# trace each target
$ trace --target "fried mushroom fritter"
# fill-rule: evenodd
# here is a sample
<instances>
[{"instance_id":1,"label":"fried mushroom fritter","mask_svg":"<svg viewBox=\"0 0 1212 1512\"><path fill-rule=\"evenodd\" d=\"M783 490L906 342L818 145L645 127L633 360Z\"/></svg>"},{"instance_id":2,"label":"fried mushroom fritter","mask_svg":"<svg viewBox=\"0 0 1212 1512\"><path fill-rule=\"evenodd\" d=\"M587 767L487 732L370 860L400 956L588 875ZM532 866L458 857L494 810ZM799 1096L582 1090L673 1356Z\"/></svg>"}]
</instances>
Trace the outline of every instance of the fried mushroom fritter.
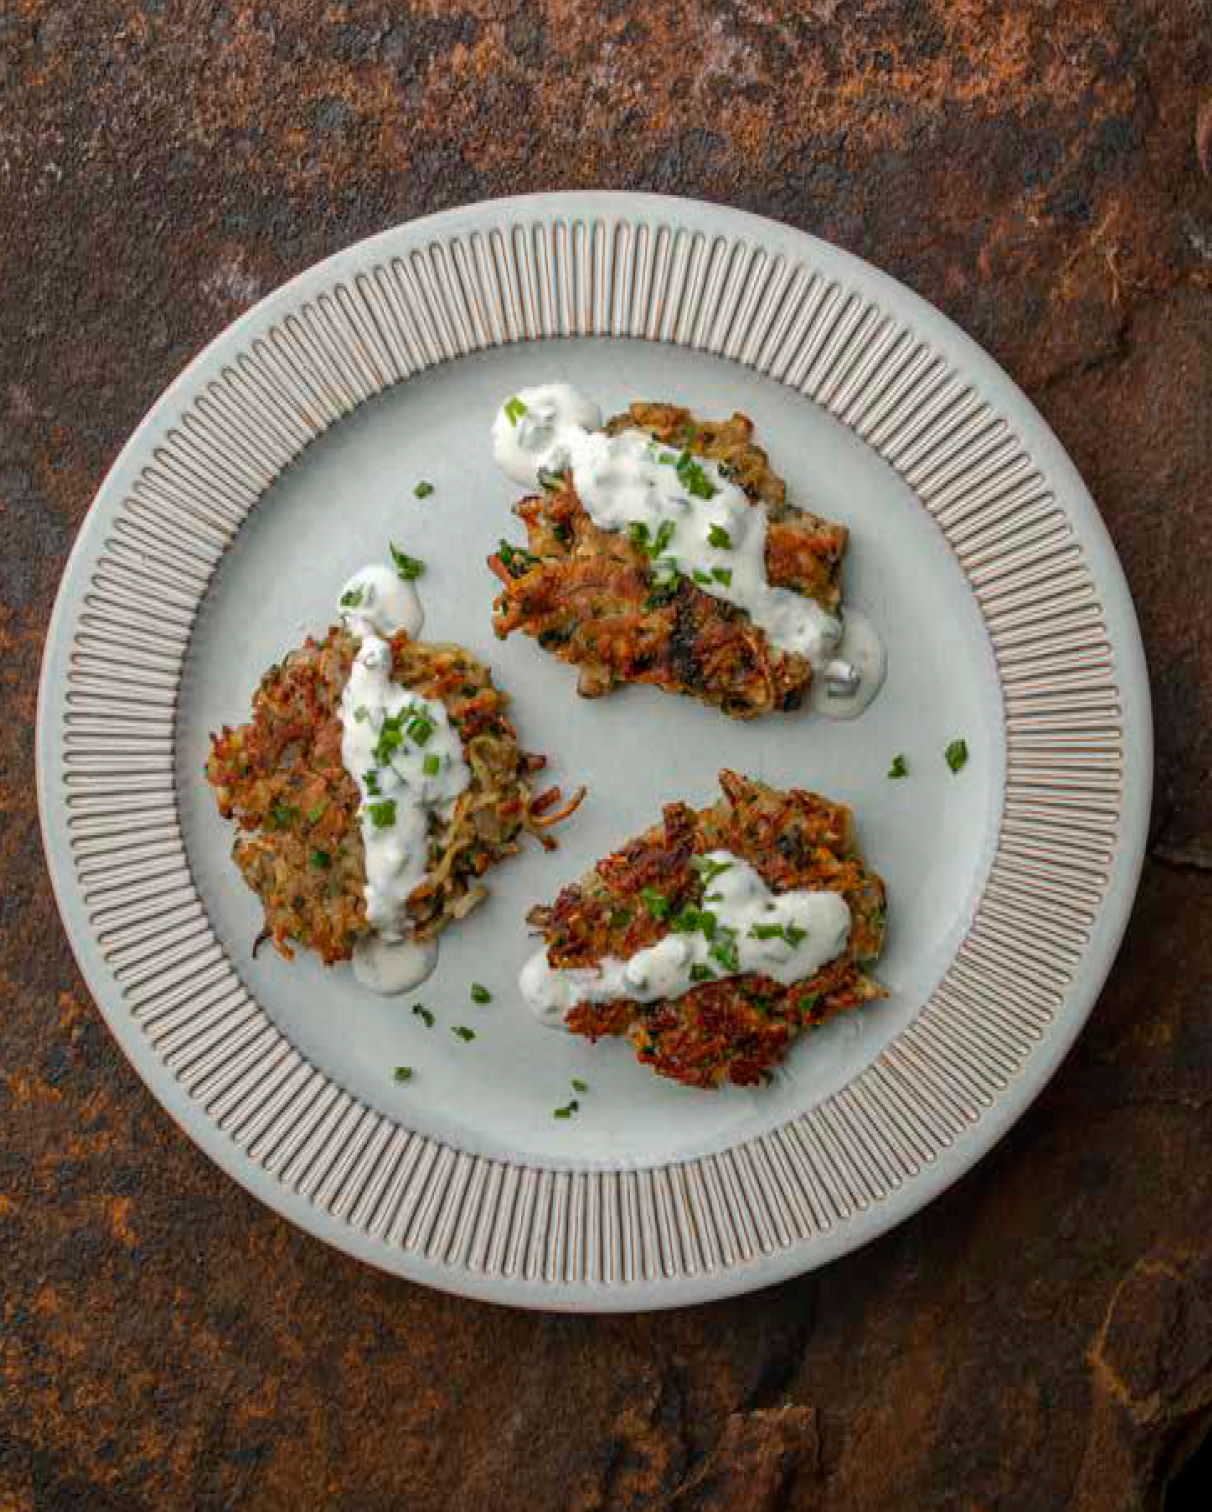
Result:
<instances>
[{"instance_id":1,"label":"fried mushroom fritter","mask_svg":"<svg viewBox=\"0 0 1212 1512\"><path fill-rule=\"evenodd\" d=\"M364 895L366 876L357 787L343 765L340 702L358 647L349 631L333 626L322 641L310 638L265 674L254 697L251 722L214 734L206 771L222 815L240 827L232 851L237 867L265 909L265 933L284 956L292 957L294 943L316 950L328 965L349 958L358 939L370 934ZM490 867L517 851L524 829L553 844L544 829L569 813L580 800L557 812L558 788L535 797L529 782L546 760L523 753L506 712L507 701L484 666L457 645L415 642L402 632L391 639L392 680L426 698L441 700L460 739L472 778L447 821L431 820L428 874L407 900L415 938L429 939L476 907L487 894L481 879Z\"/></svg>"},{"instance_id":2,"label":"fried mushroom fritter","mask_svg":"<svg viewBox=\"0 0 1212 1512\"><path fill-rule=\"evenodd\" d=\"M726 1081L744 1085L763 1081L798 1035L829 1018L885 995L869 970L882 951L886 915L885 884L865 865L856 848L850 809L804 790L781 791L726 770L719 774L723 798L699 812L679 802L666 806L661 823L632 840L558 895L553 905L534 907L527 919L543 935L549 964L556 968L592 968L607 957L626 959L667 935L669 916L702 906L704 882L693 860L715 850L728 851L752 864L771 891L832 890L842 894L852 914L846 949L811 977L786 986L764 975L748 974L702 982L680 996L646 1004L629 999L574 1005L565 1018L567 1028L594 1041L606 1035L628 1036L640 1061L659 1074L692 1086L710 1089Z\"/></svg>"},{"instance_id":3,"label":"fried mushroom fritter","mask_svg":"<svg viewBox=\"0 0 1212 1512\"><path fill-rule=\"evenodd\" d=\"M569 474L551 477L541 493L521 500L513 509L527 528L526 550L503 542L488 564L504 588L494 604L494 628L501 639L519 628L553 655L580 668L578 691L585 697L601 696L628 682L646 683L705 702L740 720L800 707L814 675L806 657L776 649L743 610L704 592L686 576L666 587L655 580L652 559L624 533L599 529L581 503ZM717 462L753 504L767 510L766 573L770 584L804 593L832 613L840 603L839 574L848 534L844 527L787 505L785 483L771 469L765 452L753 442L752 421L739 413L724 421L701 420L672 404L638 402L606 423L608 433L635 428L670 446Z\"/></svg>"}]
</instances>

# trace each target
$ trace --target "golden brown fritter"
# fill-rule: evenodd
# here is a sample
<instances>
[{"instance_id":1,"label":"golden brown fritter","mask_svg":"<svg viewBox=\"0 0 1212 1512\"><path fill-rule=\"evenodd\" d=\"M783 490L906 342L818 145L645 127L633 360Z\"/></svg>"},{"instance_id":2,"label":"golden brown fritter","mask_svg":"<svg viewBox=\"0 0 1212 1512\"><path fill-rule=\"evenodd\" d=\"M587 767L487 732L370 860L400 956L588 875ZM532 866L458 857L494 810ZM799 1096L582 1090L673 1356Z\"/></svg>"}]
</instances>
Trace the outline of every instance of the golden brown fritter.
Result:
<instances>
[{"instance_id":1,"label":"golden brown fritter","mask_svg":"<svg viewBox=\"0 0 1212 1512\"><path fill-rule=\"evenodd\" d=\"M882 951L886 911L884 882L866 867L855 846L850 810L798 788L787 793L723 770L721 801L698 812L678 802L663 809L663 821L597 864L593 872L562 891L553 905L532 909L528 920L543 934L549 963L556 968L592 967L608 955L625 959L667 935L673 917L702 905L704 885L692 859L713 850L726 850L751 863L774 893L798 889L833 890L843 894L853 916L846 950L812 977L787 987L764 975L750 974L702 983L681 996L645 1005L625 998L604 1004L578 1003L565 1018L568 1028L593 1040L605 1035L627 1035L641 1060L662 1075L697 1087L756 1083L766 1076L798 1034L830 1017L882 996L884 990L866 971Z\"/></svg>"},{"instance_id":2,"label":"golden brown fritter","mask_svg":"<svg viewBox=\"0 0 1212 1512\"><path fill-rule=\"evenodd\" d=\"M494 628L502 639L519 628L556 657L581 667L577 690L585 697L600 696L627 682L650 683L666 691L692 696L740 719L799 707L812 681L812 669L805 657L776 650L744 611L705 593L685 576L668 588L655 584L651 559L623 533L599 530L581 504L569 475L564 475L513 508L528 530L526 551L503 542L488 564L504 587L494 606ZM752 442L753 424L742 414L721 422L694 419L687 410L668 404L634 403L627 414L609 420L606 430L639 429L668 445L718 462L754 504L767 509L766 571L771 584L805 593L833 613L840 603L839 572L847 541L847 529L786 505L784 483L770 469L765 452Z\"/></svg>"},{"instance_id":3,"label":"golden brown fritter","mask_svg":"<svg viewBox=\"0 0 1212 1512\"><path fill-rule=\"evenodd\" d=\"M265 936L288 958L294 942L316 950L327 964L349 958L358 939L370 933L365 911L365 856L360 826L358 789L342 764L340 701L358 646L346 629L332 627L321 642L311 638L265 674L254 697L252 721L214 734L206 771L223 818L234 818L240 828L232 850L235 863L265 909ZM505 711L507 700L494 686L488 670L457 645L427 645L398 633L391 642L393 680L444 705L460 738L472 778L448 822L432 821L428 876L407 901L416 937L427 939L472 910L487 895L479 880L489 867L517 850L525 828L552 844L542 830L573 810L581 797L557 814L558 789L534 798L528 779L545 765L544 758L523 754Z\"/></svg>"}]
</instances>

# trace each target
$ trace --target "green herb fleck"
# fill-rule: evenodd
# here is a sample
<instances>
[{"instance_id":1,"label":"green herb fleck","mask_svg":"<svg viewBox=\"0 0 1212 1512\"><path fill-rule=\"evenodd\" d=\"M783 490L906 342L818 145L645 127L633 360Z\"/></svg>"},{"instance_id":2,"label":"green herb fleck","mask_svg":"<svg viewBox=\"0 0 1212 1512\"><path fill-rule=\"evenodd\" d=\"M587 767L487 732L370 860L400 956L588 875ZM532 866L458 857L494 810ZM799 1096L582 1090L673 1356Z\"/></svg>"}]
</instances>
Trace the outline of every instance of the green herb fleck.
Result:
<instances>
[{"instance_id":1,"label":"green herb fleck","mask_svg":"<svg viewBox=\"0 0 1212 1512\"><path fill-rule=\"evenodd\" d=\"M709 544L718 549L731 549L732 543L729 533L722 527L716 524L711 524L709 531Z\"/></svg>"},{"instance_id":2,"label":"green herb fleck","mask_svg":"<svg viewBox=\"0 0 1212 1512\"><path fill-rule=\"evenodd\" d=\"M407 1082L413 1077L413 1069L408 1066L397 1066L394 1071L394 1080L399 1083Z\"/></svg>"},{"instance_id":3,"label":"green herb fleck","mask_svg":"<svg viewBox=\"0 0 1212 1512\"><path fill-rule=\"evenodd\" d=\"M692 496L705 499L713 498L718 491L701 465L695 461L689 452L684 451L678 459L676 465L678 476L683 486Z\"/></svg>"},{"instance_id":4,"label":"green herb fleck","mask_svg":"<svg viewBox=\"0 0 1212 1512\"><path fill-rule=\"evenodd\" d=\"M564 1119L570 1118L579 1108L579 1102L574 1098L568 1104L563 1107L553 1110L553 1117Z\"/></svg>"},{"instance_id":5,"label":"green herb fleck","mask_svg":"<svg viewBox=\"0 0 1212 1512\"><path fill-rule=\"evenodd\" d=\"M573 1090L580 1093L586 1093L589 1089L588 1083L578 1078L572 1078L570 1083Z\"/></svg>"},{"instance_id":6,"label":"green herb fleck","mask_svg":"<svg viewBox=\"0 0 1212 1512\"><path fill-rule=\"evenodd\" d=\"M423 768L425 775L430 776L435 776L439 773L441 765L441 758L435 753L424 757Z\"/></svg>"},{"instance_id":7,"label":"green herb fleck","mask_svg":"<svg viewBox=\"0 0 1212 1512\"><path fill-rule=\"evenodd\" d=\"M563 474L546 468L539 468L537 475L540 486L547 491L557 491L563 486L564 478Z\"/></svg>"},{"instance_id":8,"label":"green herb fleck","mask_svg":"<svg viewBox=\"0 0 1212 1512\"><path fill-rule=\"evenodd\" d=\"M945 751L945 760L952 773L958 773L968 760L968 748L964 739L960 738L949 743Z\"/></svg>"},{"instance_id":9,"label":"green herb fleck","mask_svg":"<svg viewBox=\"0 0 1212 1512\"><path fill-rule=\"evenodd\" d=\"M690 969L690 979L694 982L701 982L716 979L716 975L711 968L704 964L700 963L694 963Z\"/></svg>"},{"instance_id":10,"label":"green herb fleck","mask_svg":"<svg viewBox=\"0 0 1212 1512\"><path fill-rule=\"evenodd\" d=\"M799 926L792 924L765 924L757 923L750 927L749 936L760 940L773 939L781 939L794 947L799 945L806 936L806 931Z\"/></svg>"},{"instance_id":11,"label":"green herb fleck","mask_svg":"<svg viewBox=\"0 0 1212 1512\"><path fill-rule=\"evenodd\" d=\"M518 420L527 413L527 406L518 397L514 396L507 401L504 407L505 414L511 425L516 427Z\"/></svg>"},{"instance_id":12,"label":"green herb fleck","mask_svg":"<svg viewBox=\"0 0 1212 1512\"><path fill-rule=\"evenodd\" d=\"M732 569L718 568L711 569L711 577L717 582L725 586L730 586L732 581Z\"/></svg>"},{"instance_id":13,"label":"green herb fleck","mask_svg":"<svg viewBox=\"0 0 1212 1512\"><path fill-rule=\"evenodd\" d=\"M372 769L367 771L363 776L363 782L367 792L374 796L380 795L379 779L379 775L377 771Z\"/></svg>"},{"instance_id":14,"label":"green herb fleck","mask_svg":"<svg viewBox=\"0 0 1212 1512\"><path fill-rule=\"evenodd\" d=\"M660 555L671 542L676 530L675 522L666 520L660 526L649 553L653 557Z\"/></svg>"},{"instance_id":15,"label":"green herb fleck","mask_svg":"<svg viewBox=\"0 0 1212 1512\"><path fill-rule=\"evenodd\" d=\"M891 779L900 779L906 777L909 773L909 767L906 757L902 754L896 754L892 760L887 776Z\"/></svg>"},{"instance_id":16,"label":"green herb fleck","mask_svg":"<svg viewBox=\"0 0 1212 1512\"><path fill-rule=\"evenodd\" d=\"M309 823L313 825L319 822L325 811L325 804L319 804L308 811L307 818Z\"/></svg>"},{"instance_id":17,"label":"green herb fleck","mask_svg":"<svg viewBox=\"0 0 1212 1512\"><path fill-rule=\"evenodd\" d=\"M417 744L422 746L428 742L434 732L435 726L432 720L423 713L415 713L406 727L406 734Z\"/></svg>"},{"instance_id":18,"label":"green herb fleck","mask_svg":"<svg viewBox=\"0 0 1212 1512\"><path fill-rule=\"evenodd\" d=\"M369 717L369 709L365 706L357 706L354 711L354 716L355 722L360 723L366 722Z\"/></svg>"},{"instance_id":19,"label":"green herb fleck","mask_svg":"<svg viewBox=\"0 0 1212 1512\"><path fill-rule=\"evenodd\" d=\"M363 598L363 590L360 586L343 592L338 603L343 608L355 608L361 605Z\"/></svg>"},{"instance_id":20,"label":"green herb fleck","mask_svg":"<svg viewBox=\"0 0 1212 1512\"><path fill-rule=\"evenodd\" d=\"M393 543L389 543L392 557L399 577L406 581L414 580L420 577L425 571L424 563L397 548Z\"/></svg>"},{"instance_id":21,"label":"green herb fleck","mask_svg":"<svg viewBox=\"0 0 1212 1512\"><path fill-rule=\"evenodd\" d=\"M498 554L502 563L511 576L516 579L533 567L539 565L540 559L528 551L511 545L508 541L500 539Z\"/></svg>"},{"instance_id":22,"label":"green herb fleck","mask_svg":"<svg viewBox=\"0 0 1212 1512\"><path fill-rule=\"evenodd\" d=\"M612 911L609 917L609 928L614 929L624 928L632 921L633 911L627 907L616 906Z\"/></svg>"},{"instance_id":23,"label":"green herb fleck","mask_svg":"<svg viewBox=\"0 0 1212 1512\"><path fill-rule=\"evenodd\" d=\"M798 1006L802 1014L809 1014L815 1009L821 995L819 992L805 994L799 1000Z\"/></svg>"},{"instance_id":24,"label":"green herb fleck","mask_svg":"<svg viewBox=\"0 0 1212 1512\"><path fill-rule=\"evenodd\" d=\"M464 1026L454 1026L451 1032L465 1042L469 1042L475 1039L476 1036L473 1030Z\"/></svg>"},{"instance_id":25,"label":"green herb fleck","mask_svg":"<svg viewBox=\"0 0 1212 1512\"><path fill-rule=\"evenodd\" d=\"M730 939L720 939L711 948L710 955L728 972L739 972L739 955L734 941Z\"/></svg>"},{"instance_id":26,"label":"green herb fleck","mask_svg":"<svg viewBox=\"0 0 1212 1512\"><path fill-rule=\"evenodd\" d=\"M431 1028L434 1026L435 1018L434 1014L420 1003L412 1005L412 1011L413 1015L420 1017L424 1022L427 1028Z\"/></svg>"},{"instance_id":27,"label":"green herb fleck","mask_svg":"<svg viewBox=\"0 0 1212 1512\"><path fill-rule=\"evenodd\" d=\"M472 1001L481 1005L486 1004L491 1001L491 994L488 989L479 983L473 983L470 990L470 996Z\"/></svg>"},{"instance_id":28,"label":"green herb fleck","mask_svg":"<svg viewBox=\"0 0 1212 1512\"><path fill-rule=\"evenodd\" d=\"M292 822L298 819L301 812L297 806L275 802L272 808L272 816L275 827L281 829L288 828Z\"/></svg>"},{"instance_id":29,"label":"green herb fleck","mask_svg":"<svg viewBox=\"0 0 1212 1512\"><path fill-rule=\"evenodd\" d=\"M717 862L705 856L696 856L691 861L691 866L699 875L705 887L710 885L721 874L731 869L733 862Z\"/></svg>"},{"instance_id":30,"label":"green herb fleck","mask_svg":"<svg viewBox=\"0 0 1212 1512\"><path fill-rule=\"evenodd\" d=\"M318 849L312 849L310 856L311 864L319 869L326 870L331 867L331 857L328 852Z\"/></svg>"},{"instance_id":31,"label":"green herb fleck","mask_svg":"<svg viewBox=\"0 0 1212 1512\"><path fill-rule=\"evenodd\" d=\"M699 569L694 569L692 574L693 579L696 583L709 585L712 580L709 574Z\"/></svg>"},{"instance_id":32,"label":"green herb fleck","mask_svg":"<svg viewBox=\"0 0 1212 1512\"><path fill-rule=\"evenodd\" d=\"M426 480L421 480L416 485L414 489L414 496L419 499L423 499L428 497L433 494L435 490L433 484Z\"/></svg>"},{"instance_id":33,"label":"green herb fleck","mask_svg":"<svg viewBox=\"0 0 1212 1512\"><path fill-rule=\"evenodd\" d=\"M666 897L656 889L650 886L642 889L640 896L652 918L658 921L668 919L670 912L670 905Z\"/></svg>"},{"instance_id":34,"label":"green herb fleck","mask_svg":"<svg viewBox=\"0 0 1212 1512\"><path fill-rule=\"evenodd\" d=\"M369 805L369 812L373 825L377 828L386 828L395 824L397 805L395 799L383 799Z\"/></svg>"}]
</instances>

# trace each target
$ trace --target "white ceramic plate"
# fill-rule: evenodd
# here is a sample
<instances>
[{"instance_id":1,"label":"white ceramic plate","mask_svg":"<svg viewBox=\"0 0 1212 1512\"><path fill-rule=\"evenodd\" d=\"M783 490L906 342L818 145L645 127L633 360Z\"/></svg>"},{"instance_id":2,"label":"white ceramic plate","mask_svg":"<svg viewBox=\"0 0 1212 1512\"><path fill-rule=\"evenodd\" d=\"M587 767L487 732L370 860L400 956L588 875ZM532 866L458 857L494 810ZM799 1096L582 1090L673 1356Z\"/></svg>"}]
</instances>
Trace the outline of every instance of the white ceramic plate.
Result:
<instances>
[{"instance_id":1,"label":"white ceramic plate","mask_svg":"<svg viewBox=\"0 0 1212 1512\"><path fill-rule=\"evenodd\" d=\"M785 227L723 208L649 196L572 193L492 202L395 229L326 261L260 303L197 359L146 418L103 484L68 563L47 642L39 710L39 789L45 844L64 922L93 995L145 1082L196 1142L257 1196L316 1235L377 1265L435 1286L519 1305L607 1311L681 1304L758 1287L837 1257L921 1207L990 1147L1042 1088L1090 1011L1121 938L1142 862L1151 780L1150 708L1139 634L1120 567L1088 493L1044 422L997 366L929 305L855 258ZM535 847L494 874L492 902L445 936L437 975L407 1000L379 1000L305 956L249 955L260 914L229 859L230 838L201 775L209 730L244 719L260 672L308 632L328 625L338 585L391 539L425 560L426 637L457 639L493 664L527 748L547 752L557 781L589 783L590 797L550 857ZM592 703L574 696L575 674L522 638L494 641L487 556L501 535L521 536L508 511L516 491L490 464L486 432L496 404L519 386L567 376L612 411L636 396L670 398L708 415L747 412L794 499L850 526L845 599L870 613L890 648L885 691L855 724L781 715L744 727L685 700L638 688ZM652 1077L621 1043L592 1045L534 1024L515 991L528 907L657 817L666 800L712 801L722 766L821 791L856 808L865 855L890 886L885 1003L801 1040L770 1088L698 1093ZM553 1119L575 1076L591 1083L575 1119ZM942 755L959 735L972 755L956 776ZM893 754L907 754L911 777L887 780ZM473 978L494 991L487 1008L469 1002ZM437 1015L431 1031L408 1008L417 998Z\"/></svg>"}]
</instances>

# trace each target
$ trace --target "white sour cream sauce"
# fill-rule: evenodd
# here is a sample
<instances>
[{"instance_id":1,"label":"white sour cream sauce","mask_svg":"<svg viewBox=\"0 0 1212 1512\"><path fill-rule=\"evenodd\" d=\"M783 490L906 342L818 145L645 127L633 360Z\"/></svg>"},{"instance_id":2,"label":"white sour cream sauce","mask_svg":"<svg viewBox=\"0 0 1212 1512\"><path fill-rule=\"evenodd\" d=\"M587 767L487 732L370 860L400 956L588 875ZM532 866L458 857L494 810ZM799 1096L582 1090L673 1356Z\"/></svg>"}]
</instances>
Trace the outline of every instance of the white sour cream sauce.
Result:
<instances>
[{"instance_id":1,"label":"white sour cream sauce","mask_svg":"<svg viewBox=\"0 0 1212 1512\"><path fill-rule=\"evenodd\" d=\"M835 892L807 890L772 893L752 865L728 851L711 851L705 859L722 868L707 884L702 907L716 916L715 942L726 929L735 931L737 971L726 970L712 953L713 942L701 933L672 933L626 960L607 956L594 968L554 968L549 963L545 946L529 959L518 977L521 991L536 1018L552 1027L564 1027L565 1015L574 1005L626 999L642 1003L678 997L700 984L701 968L709 969L718 980L746 974L763 974L785 985L809 978L846 948L852 919L846 900ZM787 929L796 943L780 936L762 937L772 926Z\"/></svg>"},{"instance_id":2,"label":"white sour cream sauce","mask_svg":"<svg viewBox=\"0 0 1212 1512\"><path fill-rule=\"evenodd\" d=\"M708 594L741 608L779 650L804 656L815 670L812 706L824 714L846 718L861 712L878 692L884 673L883 652L871 623L854 611L835 617L809 597L768 583L765 562L767 515L709 459L694 458L691 469L678 470L679 452L634 428L610 437L603 432L601 409L567 383L552 383L522 390L500 407L491 427L492 456L507 475L523 486L538 488L540 471L558 473L569 469L580 501L598 528L645 532L644 541L654 549L654 574L675 569ZM855 654L847 657L843 643L848 639Z\"/></svg>"},{"instance_id":3,"label":"white sour cream sauce","mask_svg":"<svg viewBox=\"0 0 1212 1512\"><path fill-rule=\"evenodd\" d=\"M353 576L343 587L339 602L342 621L360 644L340 705L343 764L358 788L361 800L360 821L365 854L367 918L375 933L355 946L353 968L359 983L385 995L408 990L429 975L437 961L437 942L413 940L407 909L408 898L427 875L430 815L446 819L471 780L460 742L440 701L427 699L392 682L389 638L400 630L415 638L423 626L423 613L415 587L385 565L370 565Z\"/></svg>"}]
</instances>

